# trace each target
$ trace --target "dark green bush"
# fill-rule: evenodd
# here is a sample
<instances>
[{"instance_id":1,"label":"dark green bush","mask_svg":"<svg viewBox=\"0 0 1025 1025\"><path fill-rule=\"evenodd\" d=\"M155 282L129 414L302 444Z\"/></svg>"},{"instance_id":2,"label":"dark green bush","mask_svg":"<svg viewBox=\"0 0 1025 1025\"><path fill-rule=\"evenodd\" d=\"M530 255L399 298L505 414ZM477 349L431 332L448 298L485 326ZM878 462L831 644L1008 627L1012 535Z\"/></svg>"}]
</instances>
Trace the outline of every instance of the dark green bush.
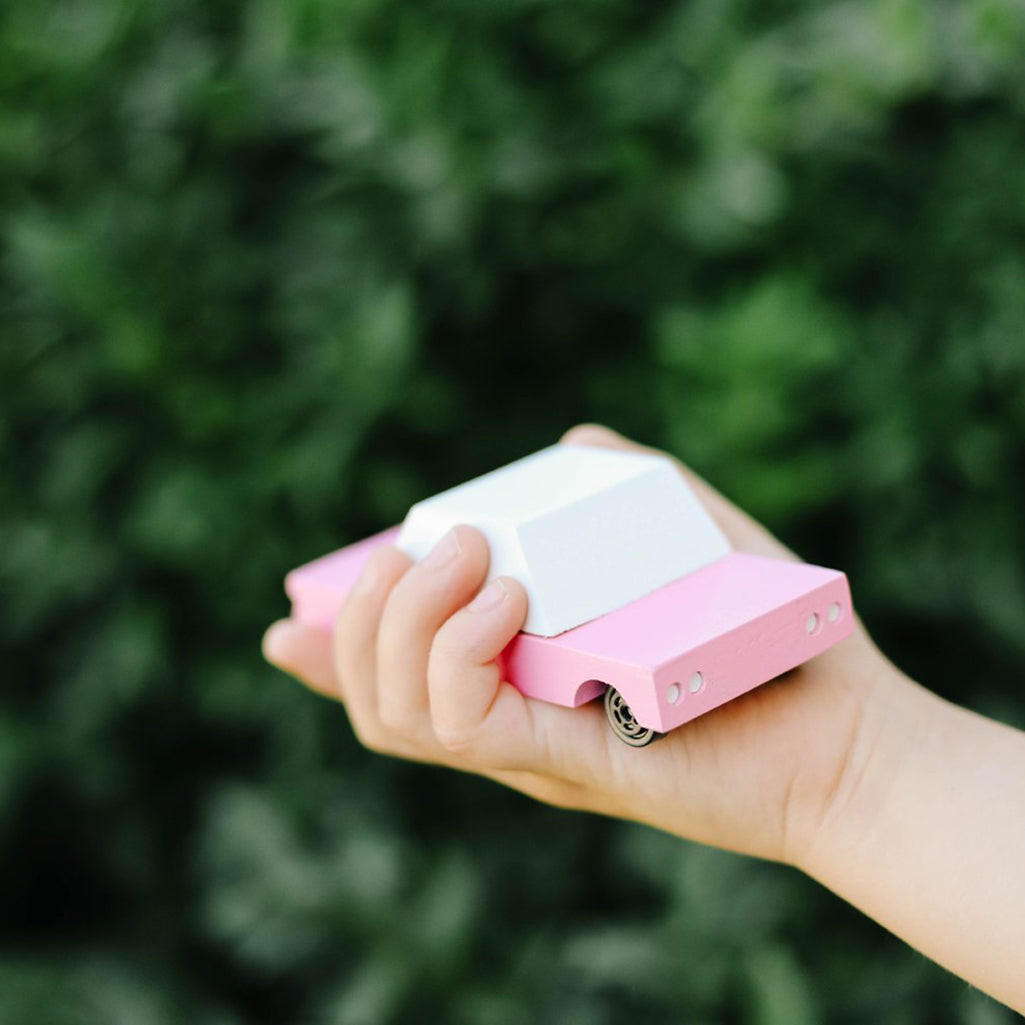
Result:
<instances>
[{"instance_id":1,"label":"dark green bush","mask_svg":"<svg viewBox=\"0 0 1025 1025\"><path fill-rule=\"evenodd\" d=\"M578 419L601 420L676 451L811 558L848 569L864 619L896 659L938 691L1019 725L1025 720L1025 343L1025 12L1015 0L797 3L504 0L5 1L0 7L0 629L0 1017L5 1025L457 1022L732 1022L1008 1022L1007 1014L789 870L690 846L644 830L543 809L484 782L378 760L353 743L342 714L260 663L259 633L286 608L279 581L290 566L399 519L411 501L541 446Z\"/></svg>"}]
</instances>

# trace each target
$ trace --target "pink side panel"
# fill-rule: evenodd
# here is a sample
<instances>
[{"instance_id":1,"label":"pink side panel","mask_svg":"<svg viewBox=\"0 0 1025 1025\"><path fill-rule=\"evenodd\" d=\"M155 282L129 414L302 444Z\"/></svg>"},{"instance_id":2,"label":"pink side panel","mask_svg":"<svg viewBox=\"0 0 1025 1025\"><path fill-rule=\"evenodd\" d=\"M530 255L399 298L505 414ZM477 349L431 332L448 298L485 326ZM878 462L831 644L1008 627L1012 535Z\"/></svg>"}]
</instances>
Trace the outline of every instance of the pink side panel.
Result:
<instances>
[{"instance_id":1,"label":"pink side panel","mask_svg":"<svg viewBox=\"0 0 1025 1025\"><path fill-rule=\"evenodd\" d=\"M650 702L652 714L656 714L654 682L650 671L645 668L616 662L587 653L552 644L552 639L520 632L506 647L499 660L504 678L515 685L524 695L567 707L576 707L602 694L608 684L623 693L635 693L642 706Z\"/></svg>"}]
</instances>

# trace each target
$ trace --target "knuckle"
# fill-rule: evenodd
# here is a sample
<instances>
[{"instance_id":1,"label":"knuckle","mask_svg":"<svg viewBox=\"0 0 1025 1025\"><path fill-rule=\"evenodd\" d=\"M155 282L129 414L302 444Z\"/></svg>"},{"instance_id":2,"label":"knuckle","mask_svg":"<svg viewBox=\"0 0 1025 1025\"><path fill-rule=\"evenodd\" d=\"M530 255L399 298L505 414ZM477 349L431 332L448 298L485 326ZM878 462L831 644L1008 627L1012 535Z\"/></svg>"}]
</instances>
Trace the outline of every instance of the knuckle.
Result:
<instances>
[{"instance_id":1,"label":"knuckle","mask_svg":"<svg viewBox=\"0 0 1025 1025\"><path fill-rule=\"evenodd\" d=\"M450 672L453 666L465 660L465 646L460 641L454 630L449 627L445 627L436 634L430 650L428 662L428 674L429 680L442 679Z\"/></svg>"},{"instance_id":2,"label":"knuckle","mask_svg":"<svg viewBox=\"0 0 1025 1025\"><path fill-rule=\"evenodd\" d=\"M406 620L410 613L409 586L407 575L397 584L388 597L381 612L379 620L376 641L378 648L387 643L388 637Z\"/></svg>"},{"instance_id":3,"label":"knuckle","mask_svg":"<svg viewBox=\"0 0 1025 1025\"><path fill-rule=\"evenodd\" d=\"M390 754L391 746L388 741L388 733L378 726L366 723L360 723L353 721L353 730L356 738L362 746L373 753L382 754Z\"/></svg>"},{"instance_id":4,"label":"knuckle","mask_svg":"<svg viewBox=\"0 0 1025 1025\"><path fill-rule=\"evenodd\" d=\"M379 650L394 649L397 645L401 647L400 639L416 633L435 618L438 596L430 587L428 582L410 572L394 589L384 609L379 626L377 641Z\"/></svg>"},{"instance_id":5,"label":"knuckle","mask_svg":"<svg viewBox=\"0 0 1025 1025\"><path fill-rule=\"evenodd\" d=\"M436 633L432 642L428 661L429 671L447 675L470 666L476 666L493 656L494 639L491 625L471 621L469 615L460 610L453 615Z\"/></svg>"},{"instance_id":6,"label":"knuckle","mask_svg":"<svg viewBox=\"0 0 1025 1025\"><path fill-rule=\"evenodd\" d=\"M478 736L475 730L464 725L459 725L451 723L439 723L435 721L434 726L435 736L440 746L450 754L462 758L474 758L478 752Z\"/></svg>"},{"instance_id":7,"label":"knuckle","mask_svg":"<svg viewBox=\"0 0 1025 1025\"><path fill-rule=\"evenodd\" d=\"M388 732L402 736L414 733L414 718L406 707L397 701L382 700L379 704L378 714L381 725Z\"/></svg>"},{"instance_id":8,"label":"knuckle","mask_svg":"<svg viewBox=\"0 0 1025 1025\"><path fill-rule=\"evenodd\" d=\"M346 609L342 608L332 632L331 648L336 671L341 678L348 682L354 677L358 677L361 651L365 648L369 631L346 619Z\"/></svg>"}]
</instances>

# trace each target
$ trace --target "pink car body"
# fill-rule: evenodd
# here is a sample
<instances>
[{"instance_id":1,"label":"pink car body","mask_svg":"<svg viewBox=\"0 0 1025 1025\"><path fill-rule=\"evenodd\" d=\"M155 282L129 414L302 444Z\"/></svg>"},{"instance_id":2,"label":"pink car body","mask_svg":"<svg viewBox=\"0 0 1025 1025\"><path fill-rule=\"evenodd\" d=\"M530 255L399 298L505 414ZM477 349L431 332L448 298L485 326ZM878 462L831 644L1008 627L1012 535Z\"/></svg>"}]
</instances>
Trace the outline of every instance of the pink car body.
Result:
<instances>
[{"instance_id":1,"label":"pink car body","mask_svg":"<svg viewBox=\"0 0 1025 1025\"><path fill-rule=\"evenodd\" d=\"M844 573L795 561L732 552L613 611L552 637L520 632L500 655L504 677L526 696L573 708L604 694L619 694L642 729L664 734L818 655L851 633L853 621L849 588ZM285 582L295 618L330 631L347 593L374 547L396 541L399 528L393 528L291 571Z\"/></svg>"}]
</instances>

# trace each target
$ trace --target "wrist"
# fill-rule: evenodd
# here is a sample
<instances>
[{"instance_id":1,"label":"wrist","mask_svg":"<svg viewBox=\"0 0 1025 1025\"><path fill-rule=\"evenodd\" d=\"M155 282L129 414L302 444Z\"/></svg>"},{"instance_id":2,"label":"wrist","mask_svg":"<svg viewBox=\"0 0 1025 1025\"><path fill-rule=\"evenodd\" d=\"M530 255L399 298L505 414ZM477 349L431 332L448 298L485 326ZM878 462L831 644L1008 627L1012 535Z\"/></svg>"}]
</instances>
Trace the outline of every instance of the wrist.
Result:
<instances>
[{"instance_id":1,"label":"wrist","mask_svg":"<svg viewBox=\"0 0 1025 1025\"><path fill-rule=\"evenodd\" d=\"M866 647L840 686L851 706L846 719L846 730L831 777L806 805L801 823L793 831L794 838L787 860L805 873L821 880L835 874L837 866L866 848L883 820L891 797L924 745L925 739L939 730L946 703L899 671L866 639Z\"/></svg>"}]
</instances>

